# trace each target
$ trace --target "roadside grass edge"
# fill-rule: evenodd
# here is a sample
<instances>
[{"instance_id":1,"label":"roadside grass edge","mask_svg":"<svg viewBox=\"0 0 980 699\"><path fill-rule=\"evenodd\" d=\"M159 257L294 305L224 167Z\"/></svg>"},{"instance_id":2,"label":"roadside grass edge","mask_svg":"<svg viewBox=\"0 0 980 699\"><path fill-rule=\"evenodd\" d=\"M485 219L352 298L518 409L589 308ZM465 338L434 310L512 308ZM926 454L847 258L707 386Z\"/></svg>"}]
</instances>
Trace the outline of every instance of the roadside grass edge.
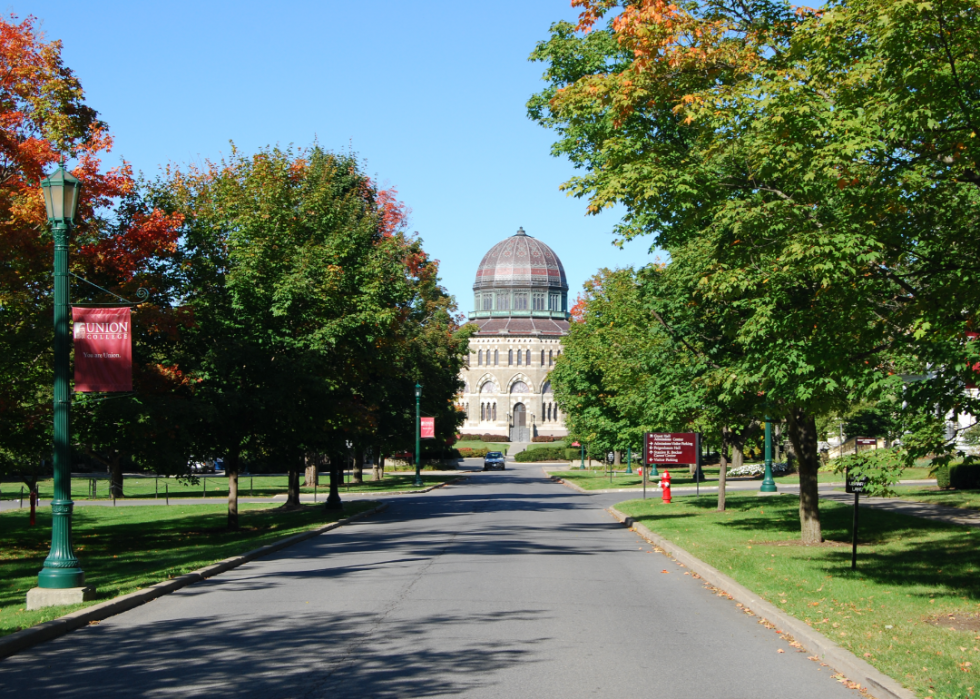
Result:
<instances>
[{"instance_id":1,"label":"roadside grass edge","mask_svg":"<svg viewBox=\"0 0 980 699\"><path fill-rule=\"evenodd\" d=\"M0 659L4 658L87 625L127 611L159 597L235 568L256 559L281 550L349 523L383 511L389 506L386 502L371 509L282 539L237 556L231 557L197 570L106 601L0 638Z\"/></svg>"},{"instance_id":2,"label":"roadside grass edge","mask_svg":"<svg viewBox=\"0 0 980 699\"><path fill-rule=\"evenodd\" d=\"M837 672L856 683L877 699L916 699L916 695L891 677L882 673L868 663L793 616L785 613L734 580L614 507L606 510L619 521L659 548L666 555L698 575L705 582L723 592L731 599L740 603L765 622L775 625L777 633L789 637L819 657Z\"/></svg>"}]
</instances>

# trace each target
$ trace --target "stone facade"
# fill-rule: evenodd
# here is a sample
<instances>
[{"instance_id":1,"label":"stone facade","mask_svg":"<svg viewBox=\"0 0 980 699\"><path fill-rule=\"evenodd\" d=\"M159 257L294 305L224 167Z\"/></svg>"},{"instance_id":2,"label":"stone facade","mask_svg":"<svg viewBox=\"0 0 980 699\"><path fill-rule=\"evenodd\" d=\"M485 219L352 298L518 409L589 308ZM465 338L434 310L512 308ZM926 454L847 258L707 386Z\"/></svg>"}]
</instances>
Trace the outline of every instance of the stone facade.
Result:
<instances>
[{"instance_id":1,"label":"stone facade","mask_svg":"<svg viewBox=\"0 0 980 699\"><path fill-rule=\"evenodd\" d=\"M468 365L460 375L465 387L457 402L468 415L461 432L506 436L513 441L529 441L534 436L567 436L563 417L557 409L548 378L561 349L561 339L568 333L567 283L561 262L549 247L521 231L497 244L483 258L474 285L475 309L468 317L481 328L471 339Z\"/></svg>"}]
</instances>

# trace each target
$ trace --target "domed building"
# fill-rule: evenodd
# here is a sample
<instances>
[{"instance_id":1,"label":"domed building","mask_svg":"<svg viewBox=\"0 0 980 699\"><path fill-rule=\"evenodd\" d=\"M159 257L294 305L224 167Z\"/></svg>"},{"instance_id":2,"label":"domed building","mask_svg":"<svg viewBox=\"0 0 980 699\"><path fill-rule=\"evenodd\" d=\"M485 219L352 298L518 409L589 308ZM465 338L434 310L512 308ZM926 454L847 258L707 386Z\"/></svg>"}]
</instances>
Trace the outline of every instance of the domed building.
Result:
<instances>
[{"instance_id":1,"label":"domed building","mask_svg":"<svg viewBox=\"0 0 980 699\"><path fill-rule=\"evenodd\" d=\"M550 247L521 230L493 246L481 260L474 284L474 309L468 317L480 330L471 337L468 366L462 371L464 389L459 401L468 416L461 433L505 435L513 442L529 442L533 436L567 436L564 420L554 401L549 375L561 350L561 340L568 332L568 285L561 261Z\"/></svg>"}]
</instances>

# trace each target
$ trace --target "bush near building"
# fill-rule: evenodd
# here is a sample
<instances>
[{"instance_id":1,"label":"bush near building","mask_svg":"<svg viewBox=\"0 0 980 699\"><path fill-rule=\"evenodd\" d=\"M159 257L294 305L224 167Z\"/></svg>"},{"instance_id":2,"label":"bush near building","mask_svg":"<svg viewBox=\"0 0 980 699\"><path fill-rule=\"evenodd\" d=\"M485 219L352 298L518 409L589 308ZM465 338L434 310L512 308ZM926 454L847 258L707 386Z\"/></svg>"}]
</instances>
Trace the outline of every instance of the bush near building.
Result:
<instances>
[{"instance_id":1,"label":"bush near building","mask_svg":"<svg viewBox=\"0 0 980 699\"><path fill-rule=\"evenodd\" d=\"M960 490L980 489L980 464L959 464L947 468L947 487L951 487ZM938 472L937 474L937 482L939 481Z\"/></svg>"}]
</instances>

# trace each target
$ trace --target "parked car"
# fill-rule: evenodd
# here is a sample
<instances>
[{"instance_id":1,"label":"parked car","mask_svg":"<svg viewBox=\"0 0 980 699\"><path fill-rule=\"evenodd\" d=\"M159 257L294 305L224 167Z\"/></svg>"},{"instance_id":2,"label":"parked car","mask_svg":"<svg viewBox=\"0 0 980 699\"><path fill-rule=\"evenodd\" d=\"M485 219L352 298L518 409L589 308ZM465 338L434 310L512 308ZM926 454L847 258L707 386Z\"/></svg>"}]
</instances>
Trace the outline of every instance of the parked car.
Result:
<instances>
[{"instance_id":1,"label":"parked car","mask_svg":"<svg viewBox=\"0 0 980 699\"><path fill-rule=\"evenodd\" d=\"M484 471L491 470L505 470L505 458L502 452L489 452L485 455L483 469Z\"/></svg>"},{"instance_id":2,"label":"parked car","mask_svg":"<svg viewBox=\"0 0 980 699\"><path fill-rule=\"evenodd\" d=\"M197 460L192 457L190 461L190 471L193 473L213 473L215 470L213 461Z\"/></svg>"}]
</instances>

